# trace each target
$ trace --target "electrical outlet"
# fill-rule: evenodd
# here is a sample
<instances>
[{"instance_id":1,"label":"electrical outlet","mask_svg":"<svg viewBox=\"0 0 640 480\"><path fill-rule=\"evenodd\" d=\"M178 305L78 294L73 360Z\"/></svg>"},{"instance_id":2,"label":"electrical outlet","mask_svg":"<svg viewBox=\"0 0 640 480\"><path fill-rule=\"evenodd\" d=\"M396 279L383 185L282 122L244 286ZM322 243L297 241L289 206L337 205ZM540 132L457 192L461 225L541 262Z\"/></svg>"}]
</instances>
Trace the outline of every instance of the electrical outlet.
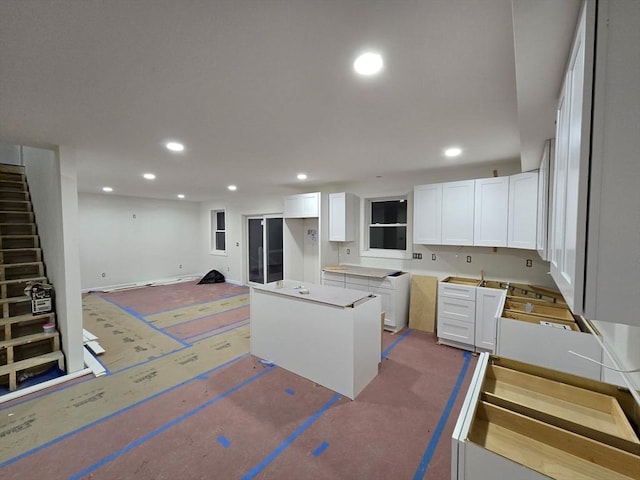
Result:
<instances>
[{"instance_id":1,"label":"electrical outlet","mask_svg":"<svg viewBox=\"0 0 640 480\"><path fill-rule=\"evenodd\" d=\"M179 269L182 269L183 267L181 263L179 266Z\"/></svg>"},{"instance_id":2,"label":"electrical outlet","mask_svg":"<svg viewBox=\"0 0 640 480\"><path fill-rule=\"evenodd\" d=\"M471 263L472 261L471 257L469 254L466 258L467 263Z\"/></svg>"},{"instance_id":3,"label":"electrical outlet","mask_svg":"<svg viewBox=\"0 0 640 480\"><path fill-rule=\"evenodd\" d=\"M532 261L531 259L527 259L526 262L526 267L532 267Z\"/></svg>"},{"instance_id":4,"label":"electrical outlet","mask_svg":"<svg viewBox=\"0 0 640 480\"><path fill-rule=\"evenodd\" d=\"M436 253L432 254L432 261L436 261L436 254L434 254Z\"/></svg>"},{"instance_id":5,"label":"electrical outlet","mask_svg":"<svg viewBox=\"0 0 640 480\"><path fill-rule=\"evenodd\" d=\"M227 267L227 272L230 272L230 267Z\"/></svg>"},{"instance_id":6,"label":"electrical outlet","mask_svg":"<svg viewBox=\"0 0 640 480\"><path fill-rule=\"evenodd\" d=\"M422 259L422 254L420 253L413 253L413 259Z\"/></svg>"},{"instance_id":7,"label":"electrical outlet","mask_svg":"<svg viewBox=\"0 0 640 480\"><path fill-rule=\"evenodd\" d=\"M106 273L104 271L101 275L103 278L106 277Z\"/></svg>"},{"instance_id":8,"label":"electrical outlet","mask_svg":"<svg viewBox=\"0 0 640 480\"><path fill-rule=\"evenodd\" d=\"M422 253L418 253L417 256L418 254L418 259L420 259L421 261L422 257Z\"/></svg>"},{"instance_id":9,"label":"electrical outlet","mask_svg":"<svg viewBox=\"0 0 640 480\"><path fill-rule=\"evenodd\" d=\"M348 247L346 250L346 254L349 255L350 255L350 250Z\"/></svg>"}]
</instances>

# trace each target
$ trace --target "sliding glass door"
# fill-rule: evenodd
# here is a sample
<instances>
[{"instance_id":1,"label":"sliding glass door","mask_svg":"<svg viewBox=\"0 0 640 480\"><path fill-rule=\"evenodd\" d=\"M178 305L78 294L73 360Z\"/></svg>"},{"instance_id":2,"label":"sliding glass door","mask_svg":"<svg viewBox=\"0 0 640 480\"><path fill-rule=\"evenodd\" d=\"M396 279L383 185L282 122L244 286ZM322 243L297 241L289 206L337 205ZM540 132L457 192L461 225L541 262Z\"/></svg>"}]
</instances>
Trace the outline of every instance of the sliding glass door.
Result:
<instances>
[{"instance_id":1,"label":"sliding glass door","mask_svg":"<svg viewBox=\"0 0 640 480\"><path fill-rule=\"evenodd\" d=\"M247 241L248 249L247 256L248 260L247 264L248 268L247 277L250 282L262 284L274 282L283 279L283 221L281 217L262 216L247 218Z\"/></svg>"}]
</instances>

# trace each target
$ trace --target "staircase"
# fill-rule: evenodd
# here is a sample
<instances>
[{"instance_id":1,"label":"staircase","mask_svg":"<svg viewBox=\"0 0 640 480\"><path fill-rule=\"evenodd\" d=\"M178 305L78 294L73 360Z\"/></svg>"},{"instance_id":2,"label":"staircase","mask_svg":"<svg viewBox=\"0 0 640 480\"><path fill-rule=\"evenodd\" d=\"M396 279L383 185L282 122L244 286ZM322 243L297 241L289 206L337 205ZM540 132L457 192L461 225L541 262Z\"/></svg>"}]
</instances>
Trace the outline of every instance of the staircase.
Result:
<instances>
[{"instance_id":1,"label":"staircase","mask_svg":"<svg viewBox=\"0 0 640 480\"><path fill-rule=\"evenodd\" d=\"M47 370L51 365L57 363L60 369L64 371L64 356L60 349L60 336L56 328L53 332L45 332L43 326L48 323L55 323L55 313L32 314L31 299L23 292L29 281L47 282L38 235L23 166L0 165L0 377L0 386L8 384L11 391L16 389L20 381Z\"/></svg>"}]
</instances>

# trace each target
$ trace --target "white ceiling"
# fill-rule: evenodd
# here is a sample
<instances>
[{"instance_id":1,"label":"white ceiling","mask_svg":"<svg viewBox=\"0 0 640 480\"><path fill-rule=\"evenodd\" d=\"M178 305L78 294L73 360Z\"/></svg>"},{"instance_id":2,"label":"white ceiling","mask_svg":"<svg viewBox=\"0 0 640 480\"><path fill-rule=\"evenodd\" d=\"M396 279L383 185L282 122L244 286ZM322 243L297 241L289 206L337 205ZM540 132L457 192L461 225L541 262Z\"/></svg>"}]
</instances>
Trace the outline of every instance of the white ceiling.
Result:
<instances>
[{"instance_id":1,"label":"white ceiling","mask_svg":"<svg viewBox=\"0 0 640 480\"><path fill-rule=\"evenodd\" d=\"M493 163L522 157L523 170L535 169L544 139L554 135L555 102L580 0L514 0L513 21L511 0L178 0L0 0L0 142L39 146L67 145L77 150L79 191L101 193L101 186L112 185L116 194L169 199L182 192L188 200L201 201L225 195L227 184L238 184L237 193L276 193L334 183L469 164ZM357 78L350 66L356 54L369 47L384 54L386 69L378 78ZM459 144L465 151L455 162L443 156L444 147ZM183 154L169 153L162 144L171 138L185 143ZM303 186L294 177L302 171L310 177ZM152 183L141 178L146 171L158 175Z\"/></svg>"}]
</instances>

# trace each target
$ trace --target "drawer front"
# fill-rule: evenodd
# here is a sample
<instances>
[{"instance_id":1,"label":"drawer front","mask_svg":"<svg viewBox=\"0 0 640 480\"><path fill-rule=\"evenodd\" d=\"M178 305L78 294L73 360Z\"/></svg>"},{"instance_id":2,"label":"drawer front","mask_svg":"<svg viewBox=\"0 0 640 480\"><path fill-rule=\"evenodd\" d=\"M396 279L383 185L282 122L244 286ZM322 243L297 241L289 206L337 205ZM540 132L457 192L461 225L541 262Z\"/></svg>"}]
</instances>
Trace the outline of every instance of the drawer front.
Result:
<instances>
[{"instance_id":1,"label":"drawer front","mask_svg":"<svg viewBox=\"0 0 640 480\"><path fill-rule=\"evenodd\" d=\"M341 282L342 286L344 286L345 282L345 274L343 273L329 272L323 271L322 276L324 285L325 284L330 284L325 282L328 282L326 281L337 282ZM331 283L332 285L336 283Z\"/></svg>"},{"instance_id":2,"label":"drawer front","mask_svg":"<svg viewBox=\"0 0 640 480\"><path fill-rule=\"evenodd\" d=\"M475 332L475 325L466 321L463 321L445 316L439 314L438 321L438 328L437 332L438 338L446 339L471 346L474 344Z\"/></svg>"},{"instance_id":3,"label":"drawer front","mask_svg":"<svg viewBox=\"0 0 640 480\"><path fill-rule=\"evenodd\" d=\"M369 283L370 287L375 288L377 288L394 289L395 287L390 277L387 277L383 278L371 278L369 279Z\"/></svg>"},{"instance_id":4,"label":"drawer front","mask_svg":"<svg viewBox=\"0 0 640 480\"><path fill-rule=\"evenodd\" d=\"M345 280L347 284L347 285L352 284L356 285L369 286L369 277L357 275L348 275L347 273Z\"/></svg>"},{"instance_id":5,"label":"drawer front","mask_svg":"<svg viewBox=\"0 0 640 480\"><path fill-rule=\"evenodd\" d=\"M469 286L440 282L438 293L440 297L445 297L461 299L468 300L475 300L476 292L476 286Z\"/></svg>"},{"instance_id":6,"label":"drawer front","mask_svg":"<svg viewBox=\"0 0 640 480\"><path fill-rule=\"evenodd\" d=\"M463 300L453 299L445 297L441 297L438 302L438 315L444 316L462 321L473 323L475 322L475 302Z\"/></svg>"},{"instance_id":7,"label":"drawer front","mask_svg":"<svg viewBox=\"0 0 640 480\"><path fill-rule=\"evenodd\" d=\"M343 288L345 288L345 284L344 281L338 281L326 279L323 280L323 285L329 286L333 286Z\"/></svg>"}]
</instances>

